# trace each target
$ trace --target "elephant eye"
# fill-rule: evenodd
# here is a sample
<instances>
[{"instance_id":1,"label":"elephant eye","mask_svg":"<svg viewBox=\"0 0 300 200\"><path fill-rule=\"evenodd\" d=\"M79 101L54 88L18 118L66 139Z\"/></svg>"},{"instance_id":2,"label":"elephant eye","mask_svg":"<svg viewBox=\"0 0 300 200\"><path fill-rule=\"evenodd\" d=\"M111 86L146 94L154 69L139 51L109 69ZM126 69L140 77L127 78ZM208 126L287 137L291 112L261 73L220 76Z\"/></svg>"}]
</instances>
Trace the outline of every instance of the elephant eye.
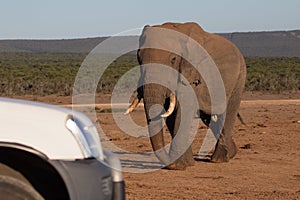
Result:
<instances>
[{"instance_id":1,"label":"elephant eye","mask_svg":"<svg viewBox=\"0 0 300 200\"><path fill-rule=\"evenodd\" d=\"M173 54L170 58L171 65L172 63L173 65L176 61L176 56L174 55Z\"/></svg>"}]
</instances>

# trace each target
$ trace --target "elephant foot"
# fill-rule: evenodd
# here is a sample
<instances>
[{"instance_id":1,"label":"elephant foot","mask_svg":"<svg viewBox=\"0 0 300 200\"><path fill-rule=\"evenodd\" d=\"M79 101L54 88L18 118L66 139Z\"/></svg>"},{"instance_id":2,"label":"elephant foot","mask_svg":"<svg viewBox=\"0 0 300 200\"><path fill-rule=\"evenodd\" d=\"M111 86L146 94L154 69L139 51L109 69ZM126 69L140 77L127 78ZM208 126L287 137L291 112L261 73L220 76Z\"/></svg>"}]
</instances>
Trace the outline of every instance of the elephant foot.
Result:
<instances>
[{"instance_id":1,"label":"elephant foot","mask_svg":"<svg viewBox=\"0 0 300 200\"><path fill-rule=\"evenodd\" d=\"M164 169L173 170L184 170L188 167L193 166L195 165L195 161L194 158L186 155L181 156L178 160L177 160L173 163L165 167L164 168Z\"/></svg>"},{"instance_id":2,"label":"elephant foot","mask_svg":"<svg viewBox=\"0 0 300 200\"><path fill-rule=\"evenodd\" d=\"M164 167L163 169L172 170L186 170L187 165L183 163L179 162L174 162L176 163L173 163L169 165Z\"/></svg>"},{"instance_id":3,"label":"elephant foot","mask_svg":"<svg viewBox=\"0 0 300 200\"><path fill-rule=\"evenodd\" d=\"M211 161L214 162L220 163L223 162L228 162L230 158L229 157L228 150L227 146L223 145L217 145L216 149L212 156Z\"/></svg>"},{"instance_id":4,"label":"elephant foot","mask_svg":"<svg viewBox=\"0 0 300 200\"><path fill-rule=\"evenodd\" d=\"M182 155L180 159L178 160L182 162L183 162L188 166L193 166L195 165L195 161L193 157L192 149L190 148L184 153L186 154Z\"/></svg>"},{"instance_id":5,"label":"elephant foot","mask_svg":"<svg viewBox=\"0 0 300 200\"><path fill-rule=\"evenodd\" d=\"M238 150L236 145L234 141L232 139L229 141L232 141L228 144L229 154L229 158L231 159L236 155Z\"/></svg>"},{"instance_id":6,"label":"elephant foot","mask_svg":"<svg viewBox=\"0 0 300 200\"><path fill-rule=\"evenodd\" d=\"M192 160L187 161L186 164L188 166L194 166L195 165L195 161L193 157Z\"/></svg>"},{"instance_id":7,"label":"elephant foot","mask_svg":"<svg viewBox=\"0 0 300 200\"><path fill-rule=\"evenodd\" d=\"M225 142L224 143L223 137L220 137L215 149L215 150L212 156L211 161L214 162L219 162L217 163L223 162L227 162L236 155L237 151L237 149L236 145L232 139L232 138L229 139Z\"/></svg>"},{"instance_id":8,"label":"elephant foot","mask_svg":"<svg viewBox=\"0 0 300 200\"><path fill-rule=\"evenodd\" d=\"M189 166L194 166L195 165L195 161L193 157L189 158L191 157L185 159L185 161L186 165Z\"/></svg>"},{"instance_id":9,"label":"elephant foot","mask_svg":"<svg viewBox=\"0 0 300 200\"><path fill-rule=\"evenodd\" d=\"M175 170L184 170L188 167L190 166L194 166L195 165L195 161L193 157L192 149L190 146L182 155L171 164L165 167L164 169ZM172 157L171 155L170 157Z\"/></svg>"}]
</instances>

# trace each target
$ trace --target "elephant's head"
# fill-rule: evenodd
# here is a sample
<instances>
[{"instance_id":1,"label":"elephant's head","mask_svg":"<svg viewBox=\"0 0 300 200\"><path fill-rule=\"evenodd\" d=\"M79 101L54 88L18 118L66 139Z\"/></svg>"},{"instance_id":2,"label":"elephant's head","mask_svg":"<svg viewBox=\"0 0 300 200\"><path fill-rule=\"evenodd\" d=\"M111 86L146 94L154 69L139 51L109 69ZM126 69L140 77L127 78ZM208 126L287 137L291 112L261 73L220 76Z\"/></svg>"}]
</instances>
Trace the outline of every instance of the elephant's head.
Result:
<instances>
[{"instance_id":1,"label":"elephant's head","mask_svg":"<svg viewBox=\"0 0 300 200\"><path fill-rule=\"evenodd\" d=\"M137 52L137 56L141 69L141 74L137 97L127 112L128 113L132 111L140 100L142 98L144 99L146 115L149 122L150 121L149 108L155 104L159 104L165 107L166 111L165 113L160 113L162 117L167 117L171 115L175 108L176 104L175 92L178 92L180 87L189 85L193 86L199 86L195 89L201 90L200 105L203 109L208 112L211 110L210 105L210 96L205 82L193 65L199 65L198 61L201 61L201 55L196 53L196 46L188 40L193 40L203 44L206 32L198 25L194 23L176 24L178 23L167 23L159 26L145 26L140 38L139 50ZM200 33L201 37L198 36ZM193 64L190 63L191 60Z\"/></svg>"}]
</instances>

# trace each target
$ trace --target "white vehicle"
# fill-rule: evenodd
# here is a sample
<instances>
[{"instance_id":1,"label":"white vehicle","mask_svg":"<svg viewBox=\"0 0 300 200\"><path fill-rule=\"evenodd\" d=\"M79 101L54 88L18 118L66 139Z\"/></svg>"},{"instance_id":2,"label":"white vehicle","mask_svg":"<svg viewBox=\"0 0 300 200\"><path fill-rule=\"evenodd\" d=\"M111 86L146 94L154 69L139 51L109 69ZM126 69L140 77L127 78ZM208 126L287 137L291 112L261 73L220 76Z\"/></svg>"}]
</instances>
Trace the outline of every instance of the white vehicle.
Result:
<instances>
[{"instance_id":1,"label":"white vehicle","mask_svg":"<svg viewBox=\"0 0 300 200\"><path fill-rule=\"evenodd\" d=\"M74 200L103 199L125 199L125 184L122 176L120 160L112 153L102 148L96 128L88 118L81 113L72 110L45 104L27 101L4 98L0 98L0 199L69 199Z\"/></svg>"}]
</instances>

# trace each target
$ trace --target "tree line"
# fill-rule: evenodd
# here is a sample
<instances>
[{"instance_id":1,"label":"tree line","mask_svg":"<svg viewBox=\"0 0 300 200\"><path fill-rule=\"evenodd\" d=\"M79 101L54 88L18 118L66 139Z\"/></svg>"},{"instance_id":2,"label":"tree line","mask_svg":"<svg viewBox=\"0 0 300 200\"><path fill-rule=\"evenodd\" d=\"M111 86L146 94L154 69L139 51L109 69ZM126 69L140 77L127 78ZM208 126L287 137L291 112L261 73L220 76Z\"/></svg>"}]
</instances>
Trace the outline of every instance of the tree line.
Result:
<instances>
[{"instance_id":1,"label":"tree line","mask_svg":"<svg viewBox=\"0 0 300 200\"><path fill-rule=\"evenodd\" d=\"M34 95L40 96L51 95L53 94L67 96L72 95L73 87L77 73L87 54L85 53L26 53L2 52L0 55L0 96L7 96ZM278 93L285 91L296 91L300 90L300 57L246 57L247 71L246 91L266 91ZM97 84L97 92L107 94L112 92L117 81L129 70L138 65L135 54L128 54L120 57L111 63Z\"/></svg>"}]
</instances>

